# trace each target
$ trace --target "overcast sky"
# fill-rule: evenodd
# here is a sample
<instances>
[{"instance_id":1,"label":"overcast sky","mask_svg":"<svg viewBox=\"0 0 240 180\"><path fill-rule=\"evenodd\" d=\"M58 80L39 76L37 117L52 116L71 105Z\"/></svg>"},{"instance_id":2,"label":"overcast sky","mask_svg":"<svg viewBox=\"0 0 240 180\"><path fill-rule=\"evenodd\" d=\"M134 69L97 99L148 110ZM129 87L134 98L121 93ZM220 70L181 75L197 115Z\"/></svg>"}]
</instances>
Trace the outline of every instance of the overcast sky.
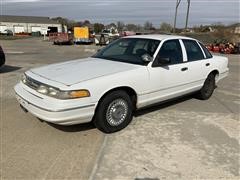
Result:
<instances>
[{"instance_id":1,"label":"overcast sky","mask_svg":"<svg viewBox=\"0 0 240 180\"><path fill-rule=\"evenodd\" d=\"M106 24L112 22L123 21L127 23L144 24L146 20L153 22L154 25L158 27L162 21L173 24L176 0L0 0L1 10L1 15L15 15L38 16L46 16L53 17L60 16L79 21L87 19L93 22L100 22ZM203 24L209 24L221 22L221 23L228 24L239 22L239 11L240 7L239 0L191 0L191 4L189 21L189 25L191 26ZM185 23L187 4L187 0L182 0L179 8L177 24L178 27L183 27Z\"/></svg>"}]
</instances>

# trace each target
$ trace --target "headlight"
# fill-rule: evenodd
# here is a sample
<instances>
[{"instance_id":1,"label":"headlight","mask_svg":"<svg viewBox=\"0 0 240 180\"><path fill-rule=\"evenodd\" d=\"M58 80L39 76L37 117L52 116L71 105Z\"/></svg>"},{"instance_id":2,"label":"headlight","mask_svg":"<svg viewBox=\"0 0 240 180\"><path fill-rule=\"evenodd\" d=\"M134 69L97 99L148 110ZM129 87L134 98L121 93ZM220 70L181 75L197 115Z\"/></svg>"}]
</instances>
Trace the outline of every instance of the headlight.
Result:
<instances>
[{"instance_id":1,"label":"headlight","mask_svg":"<svg viewBox=\"0 0 240 180\"><path fill-rule=\"evenodd\" d=\"M39 93L43 94L59 99L72 99L79 98L90 97L90 94L88 90L84 90L68 91L61 91L58 89L51 87L47 87L43 85L41 85L37 90Z\"/></svg>"},{"instance_id":2,"label":"headlight","mask_svg":"<svg viewBox=\"0 0 240 180\"><path fill-rule=\"evenodd\" d=\"M58 95L60 91L54 88L51 87L47 90L49 90L48 94L51 96L57 96Z\"/></svg>"},{"instance_id":3,"label":"headlight","mask_svg":"<svg viewBox=\"0 0 240 180\"><path fill-rule=\"evenodd\" d=\"M26 84L27 80L27 78L25 74L23 74L21 79L24 84Z\"/></svg>"},{"instance_id":4,"label":"headlight","mask_svg":"<svg viewBox=\"0 0 240 180\"><path fill-rule=\"evenodd\" d=\"M49 88L43 85L41 85L37 88L37 92L38 92L42 94L46 94L46 96L49 92Z\"/></svg>"},{"instance_id":5,"label":"headlight","mask_svg":"<svg viewBox=\"0 0 240 180\"><path fill-rule=\"evenodd\" d=\"M86 97L90 97L90 92L87 90L83 89L79 90L67 91L61 91L60 89L56 88L50 86L34 80L28 77L24 74L23 75L21 79L23 83L31 88L35 89L38 92L45 95L59 99L64 99L62 100L71 99L82 98Z\"/></svg>"}]
</instances>

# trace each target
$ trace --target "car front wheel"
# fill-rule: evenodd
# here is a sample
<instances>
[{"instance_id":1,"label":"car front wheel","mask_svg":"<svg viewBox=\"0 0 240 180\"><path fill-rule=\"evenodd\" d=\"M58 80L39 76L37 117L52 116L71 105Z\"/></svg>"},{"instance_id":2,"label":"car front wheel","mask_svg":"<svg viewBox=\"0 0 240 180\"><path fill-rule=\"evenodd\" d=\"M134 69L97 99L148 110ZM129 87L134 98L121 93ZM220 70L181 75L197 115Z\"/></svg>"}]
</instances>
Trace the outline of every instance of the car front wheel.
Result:
<instances>
[{"instance_id":1,"label":"car front wheel","mask_svg":"<svg viewBox=\"0 0 240 180\"><path fill-rule=\"evenodd\" d=\"M99 104L93 121L95 126L100 130L106 133L112 133L120 130L124 128L131 122L132 118L133 104L130 97L129 96L125 91L115 91L108 94L101 100Z\"/></svg>"}]
</instances>

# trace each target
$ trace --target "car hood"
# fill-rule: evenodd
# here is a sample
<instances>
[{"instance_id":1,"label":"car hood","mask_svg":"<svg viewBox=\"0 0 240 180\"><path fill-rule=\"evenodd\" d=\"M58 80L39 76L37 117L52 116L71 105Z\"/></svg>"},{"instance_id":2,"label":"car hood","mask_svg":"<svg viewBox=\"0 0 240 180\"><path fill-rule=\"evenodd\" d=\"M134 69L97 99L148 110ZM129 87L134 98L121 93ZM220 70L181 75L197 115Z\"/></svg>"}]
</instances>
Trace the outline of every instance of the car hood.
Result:
<instances>
[{"instance_id":1,"label":"car hood","mask_svg":"<svg viewBox=\"0 0 240 180\"><path fill-rule=\"evenodd\" d=\"M70 61L63 63L54 64L30 70L31 72L44 78L53 81L69 86L72 85L85 81L104 76L126 71L131 70L139 66L137 65L119 62L115 62L113 61L95 58L85 58L87 59L82 59L71 61Z\"/></svg>"}]
</instances>

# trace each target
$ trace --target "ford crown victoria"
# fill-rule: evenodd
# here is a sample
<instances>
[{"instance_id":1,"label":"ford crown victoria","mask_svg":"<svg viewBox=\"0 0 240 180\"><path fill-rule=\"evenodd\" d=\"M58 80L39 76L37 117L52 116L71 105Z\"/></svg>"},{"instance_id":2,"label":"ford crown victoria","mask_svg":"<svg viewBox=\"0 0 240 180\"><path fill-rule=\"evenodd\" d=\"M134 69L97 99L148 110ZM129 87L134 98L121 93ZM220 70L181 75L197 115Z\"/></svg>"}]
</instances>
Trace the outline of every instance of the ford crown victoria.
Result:
<instances>
[{"instance_id":1,"label":"ford crown victoria","mask_svg":"<svg viewBox=\"0 0 240 180\"><path fill-rule=\"evenodd\" d=\"M22 108L42 120L61 125L69 125L90 122L92 121L98 129L106 133L110 133L118 131L127 126L132 120L133 111L151 105L181 96L191 93L197 92L199 98L205 100L211 97L217 82L228 75L228 60L226 57L214 56L208 51L202 43L197 40L185 37L168 35L142 35L123 38L115 41L99 51L92 57L55 64L50 65L29 70L23 75L22 79L15 87L16 96Z\"/></svg>"}]
</instances>

